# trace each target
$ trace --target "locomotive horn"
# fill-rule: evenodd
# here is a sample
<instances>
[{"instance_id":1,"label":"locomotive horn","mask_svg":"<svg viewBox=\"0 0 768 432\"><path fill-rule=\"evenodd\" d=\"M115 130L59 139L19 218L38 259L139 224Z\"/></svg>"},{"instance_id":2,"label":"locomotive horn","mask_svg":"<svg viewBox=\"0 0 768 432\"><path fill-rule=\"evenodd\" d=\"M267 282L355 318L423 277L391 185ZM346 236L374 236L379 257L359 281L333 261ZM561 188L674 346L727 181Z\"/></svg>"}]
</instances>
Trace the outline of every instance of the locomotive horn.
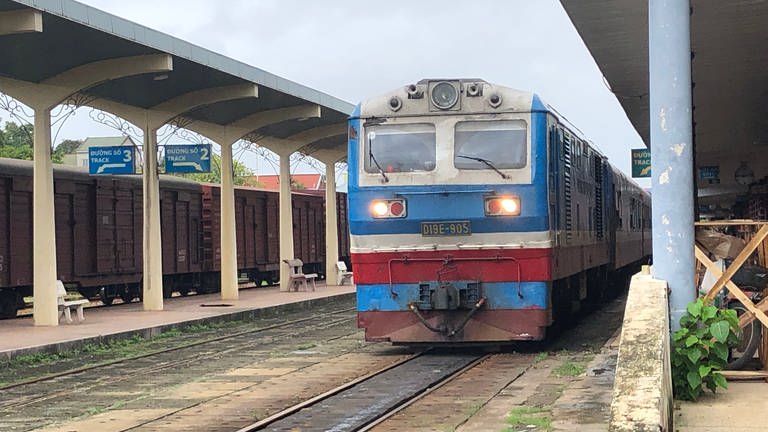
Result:
<instances>
[{"instance_id":1,"label":"locomotive horn","mask_svg":"<svg viewBox=\"0 0 768 432\"><path fill-rule=\"evenodd\" d=\"M410 85L406 87L406 89L407 94L410 99L419 99L423 97L423 90L418 87L417 85L413 84Z\"/></svg>"},{"instance_id":2,"label":"locomotive horn","mask_svg":"<svg viewBox=\"0 0 768 432\"><path fill-rule=\"evenodd\" d=\"M392 111L398 111L402 106L402 102L400 98L396 96L393 96L389 101L389 105Z\"/></svg>"},{"instance_id":3,"label":"locomotive horn","mask_svg":"<svg viewBox=\"0 0 768 432\"><path fill-rule=\"evenodd\" d=\"M490 96L489 101L489 105L494 108L498 108L501 105L502 99L500 95L496 93L495 93Z\"/></svg>"},{"instance_id":4,"label":"locomotive horn","mask_svg":"<svg viewBox=\"0 0 768 432\"><path fill-rule=\"evenodd\" d=\"M480 96L482 93L482 87L476 83L472 83L467 86L467 87L466 91L468 96Z\"/></svg>"}]
</instances>

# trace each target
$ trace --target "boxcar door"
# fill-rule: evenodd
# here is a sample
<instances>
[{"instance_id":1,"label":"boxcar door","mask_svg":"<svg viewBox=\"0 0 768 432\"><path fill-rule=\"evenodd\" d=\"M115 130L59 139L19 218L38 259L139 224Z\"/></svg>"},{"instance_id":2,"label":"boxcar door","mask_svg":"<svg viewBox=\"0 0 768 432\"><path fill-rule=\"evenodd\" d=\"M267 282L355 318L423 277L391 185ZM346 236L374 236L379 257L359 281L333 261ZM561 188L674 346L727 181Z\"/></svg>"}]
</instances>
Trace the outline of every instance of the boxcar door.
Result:
<instances>
[{"instance_id":1,"label":"boxcar door","mask_svg":"<svg viewBox=\"0 0 768 432\"><path fill-rule=\"evenodd\" d=\"M56 237L57 267L57 277L65 281L70 281L74 279L74 255L75 257L74 243L73 196L68 193L55 193L54 198L55 226ZM69 184L73 187L75 185Z\"/></svg>"},{"instance_id":2,"label":"boxcar door","mask_svg":"<svg viewBox=\"0 0 768 432\"><path fill-rule=\"evenodd\" d=\"M13 178L13 190L10 197L10 245L32 245L33 236L32 215L32 183L31 178ZM10 285L32 285L33 252L31 247L10 247L8 263L10 267Z\"/></svg>"},{"instance_id":3,"label":"boxcar door","mask_svg":"<svg viewBox=\"0 0 768 432\"><path fill-rule=\"evenodd\" d=\"M254 259L256 263L262 264L268 261L268 243L267 220L267 206L265 197L260 195L253 202L254 217L253 226L255 242Z\"/></svg>"},{"instance_id":4,"label":"boxcar door","mask_svg":"<svg viewBox=\"0 0 768 432\"><path fill-rule=\"evenodd\" d=\"M190 241L189 201L177 201L175 206L176 226L176 268L177 272L182 273L189 272L189 249Z\"/></svg>"},{"instance_id":5,"label":"boxcar door","mask_svg":"<svg viewBox=\"0 0 768 432\"><path fill-rule=\"evenodd\" d=\"M245 199L241 197L236 197L235 204L236 243L237 249L237 263L238 269L245 268L245 251L246 233L249 231L245 229L244 223Z\"/></svg>"},{"instance_id":6,"label":"boxcar door","mask_svg":"<svg viewBox=\"0 0 768 432\"><path fill-rule=\"evenodd\" d=\"M9 229L9 223L11 211L10 202L10 194L11 178L0 177L0 287L9 285L9 251L11 248L9 241L10 234Z\"/></svg>"},{"instance_id":7,"label":"boxcar door","mask_svg":"<svg viewBox=\"0 0 768 432\"><path fill-rule=\"evenodd\" d=\"M103 274L111 274L115 272L118 252L116 247L115 212L117 204L115 195L116 183L111 179L98 179L97 196L96 200L97 212L97 272Z\"/></svg>"},{"instance_id":8,"label":"boxcar door","mask_svg":"<svg viewBox=\"0 0 768 432\"><path fill-rule=\"evenodd\" d=\"M251 199L245 198L243 205L243 217L244 247L243 260L244 268L253 268L256 266L255 257L255 250L257 246L255 226L255 210Z\"/></svg>"},{"instance_id":9,"label":"boxcar door","mask_svg":"<svg viewBox=\"0 0 768 432\"><path fill-rule=\"evenodd\" d=\"M74 257L74 267L76 275L80 275L92 273L96 272L96 221L95 186L88 184L77 184L75 190L74 213L74 235L77 240L77 252Z\"/></svg>"},{"instance_id":10,"label":"boxcar door","mask_svg":"<svg viewBox=\"0 0 768 432\"><path fill-rule=\"evenodd\" d=\"M135 226L134 221L134 203L135 197L133 189L130 184L122 184L118 183L115 192L115 231L117 258L117 268L118 272L131 272L136 270L134 265L135 261L136 245L134 241L134 230Z\"/></svg>"},{"instance_id":11,"label":"boxcar door","mask_svg":"<svg viewBox=\"0 0 768 432\"><path fill-rule=\"evenodd\" d=\"M279 244L280 234L279 213L278 194L273 194L268 195L266 204L267 210L267 238L268 240L266 246L268 259L266 260L270 263L276 266L279 262Z\"/></svg>"}]
</instances>

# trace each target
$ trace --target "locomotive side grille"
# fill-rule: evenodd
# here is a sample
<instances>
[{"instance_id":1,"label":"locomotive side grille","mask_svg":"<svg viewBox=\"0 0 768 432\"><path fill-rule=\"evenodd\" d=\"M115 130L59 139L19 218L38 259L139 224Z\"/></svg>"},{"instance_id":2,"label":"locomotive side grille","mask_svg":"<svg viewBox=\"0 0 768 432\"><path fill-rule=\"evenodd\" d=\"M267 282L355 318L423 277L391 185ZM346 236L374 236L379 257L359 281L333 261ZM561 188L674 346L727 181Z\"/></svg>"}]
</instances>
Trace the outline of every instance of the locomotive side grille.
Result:
<instances>
[{"instance_id":1,"label":"locomotive side grille","mask_svg":"<svg viewBox=\"0 0 768 432\"><path fill-rule=\"evenodd\" d=\"M420 308L431 308L431 289L429 283L423 283L419 285L419 298Z\"/></svg>"},{"instance_id":2,"label":"locomotive side grille","mask_svg":"<svg viewBox=\"0 0 768 432\"><path fill-rule=\"evenodd\" d=\"M572 166L571 155L571 144L572 144L570 136L566 134L563 140L563 146L564 168L563 172L564 184L564 197L565 219L566 240L569 241L572 239L572 233L573 225L571 203L572 205L572 175L571 170Z\"/></svg>"},{"instance_id":3,"label":"locomotive side grille","mask_svg":"<svg viewBox=\"0 0 768 432\"><path fill-rule=\"evenodd\" d=\"M603 159L599 156L595 156L594 158L595 176L595 226L597 239L602 240L604 237L603 204Z\"/></svg>"},{"instance_id":4,"label":"locomotive side grille","mask_svg":"<svg viewBox=\"0 0 768 432\"><path fill-rule=\"evenodd\" d=\"M480 283L468 283L466 290L462 290L460 293L461 297L460 300L460 304L465 307L470 307L476 303L480 300Z\"/></svg>"}]
</instances>

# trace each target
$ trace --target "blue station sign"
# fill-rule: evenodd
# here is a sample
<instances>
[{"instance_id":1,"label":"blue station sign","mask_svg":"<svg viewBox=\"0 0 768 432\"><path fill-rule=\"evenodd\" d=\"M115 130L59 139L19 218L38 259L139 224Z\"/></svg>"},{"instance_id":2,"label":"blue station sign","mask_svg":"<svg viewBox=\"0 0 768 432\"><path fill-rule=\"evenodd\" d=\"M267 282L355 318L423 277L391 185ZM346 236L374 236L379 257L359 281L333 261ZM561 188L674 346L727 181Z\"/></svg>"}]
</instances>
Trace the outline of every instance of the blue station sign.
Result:
<instances>
[{"instance_id":1,"label":"blue station sign","mask_svg":"<svg viewBox=\"0 0 768 432\"><path fill-rule=\"evenodd\" d=\"M211 144L204 144L202 145L167 145L164 147L165 151L165 173L205 173L211 171Z\"/></svg>"},{"instance_id":2,"label":"blue station sign","mask_svg":"<svg viewBox=\"0 0 768 432\"><path fill-rule=\"evenodd\" d=\"M109 146L105 147L89 147L89 174L96 175L134 174L135 170L134 162L135 158L135 149L131 146Z\"/></svg>"}]
</instances>

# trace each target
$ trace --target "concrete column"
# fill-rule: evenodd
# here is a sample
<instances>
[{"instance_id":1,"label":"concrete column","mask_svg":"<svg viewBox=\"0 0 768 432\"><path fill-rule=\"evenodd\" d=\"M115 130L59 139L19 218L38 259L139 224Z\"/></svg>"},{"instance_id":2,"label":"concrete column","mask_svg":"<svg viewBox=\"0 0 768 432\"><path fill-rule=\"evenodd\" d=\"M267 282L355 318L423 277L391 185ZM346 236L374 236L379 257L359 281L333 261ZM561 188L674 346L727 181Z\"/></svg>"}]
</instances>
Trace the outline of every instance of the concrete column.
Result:
<instances>
[{"instance_id":1,"label":"concrete column","mask_svg":"<svg viewBox=\"0 0 768 432\"><path fill-rule=\"evenodd\" d=\"M690 0L649 0L649 57L650 119L652 171L653 274L655 278L667 281L670 289L670 318L673 331L679 328L679 320L685 312L687 304L697 298L694 283L694 200L691 92Z\"/></svg>"},{"instance_id":2,"label":"concrete column","mask_svg":"<svg viewBox=\"0 0 768 432\"><path fill-rule=\"evenodd\" d=\"M51 129L50 108L36 108L34 118L34 133L33 137L34 157L33 192L33 292L34 300L33 309L34 325L39 326L58 326L57 290L56 285L57 275L54 196L53 175L51 156Z\"/></svg>"},{"instance_id":3,"label":"concrete column","mask_svg":"<svg viewBox=\"0 0 768 432\"><path fill-rule=\"evenodd\" d=\"M51 149L50 110L77 92L108 80L140 74L172 70L172 57L166 53L108 59L92 62L72 68L40 82L22 81L0 76L0 88L5 93L35 109L34 157L33 239L34 319L35 325L58 325L57 291L54 284L57 279L52 164L50 158ZM42 16L39 11L0 11L0 34L8 34L28 32L38 32L42 30Z\"/></svg>"},{"instance_id":4,"label":"concrete column","mask_svg":"<svg viewBox=\"0 0 768 432\"><path fill-rule=\"evenodd\" d=\"M221 244L221 296L223 300L237 300L239 296L238 285L237 254L235 216L235 205L233 176L232 143L226 144L222 142L221 147Z\"/></svg>"},{"instance_id":5,"label":"concrete column","mask_svg":"<svg viewBox=\"0 0 768 432\"><path fill-rule=\"evenodd\" d=\"M325 231L326 245L326 283L329 285L339 285L337 278L336 263L339 257L338 248L338 222L336 193L335 170L335 163L331 161L326 163L326 184L325 201L326 205L325 220L326 227Z\"/></svg>"},{"instance_id":6,"label":"concrete column","mask_svg":"<svg viewBox=\"0 0 768 432\"><path fill-rule=\"evenodd\" d=\"M279 179L280 187L279 196L280 206L279 210L280 226L280 291L288 291L290 284L290 269L282 260L294 259L292 202L290 179L290 152L279 153L280 159L280 175Z\"/></svg>"},{"instance_id":7,"label":"concrete column","mask_svg":"<svg viewBox=\"0 0 768 432\"><path fill-rule=\"evenodd\" d=\"M143 301L144 310L151 311L163 310L162 246L160 211L159 177L157 162L157 129L147 125L144 129L143 203L144 204L143 223Z\"/></svg>"}]
</instances>

